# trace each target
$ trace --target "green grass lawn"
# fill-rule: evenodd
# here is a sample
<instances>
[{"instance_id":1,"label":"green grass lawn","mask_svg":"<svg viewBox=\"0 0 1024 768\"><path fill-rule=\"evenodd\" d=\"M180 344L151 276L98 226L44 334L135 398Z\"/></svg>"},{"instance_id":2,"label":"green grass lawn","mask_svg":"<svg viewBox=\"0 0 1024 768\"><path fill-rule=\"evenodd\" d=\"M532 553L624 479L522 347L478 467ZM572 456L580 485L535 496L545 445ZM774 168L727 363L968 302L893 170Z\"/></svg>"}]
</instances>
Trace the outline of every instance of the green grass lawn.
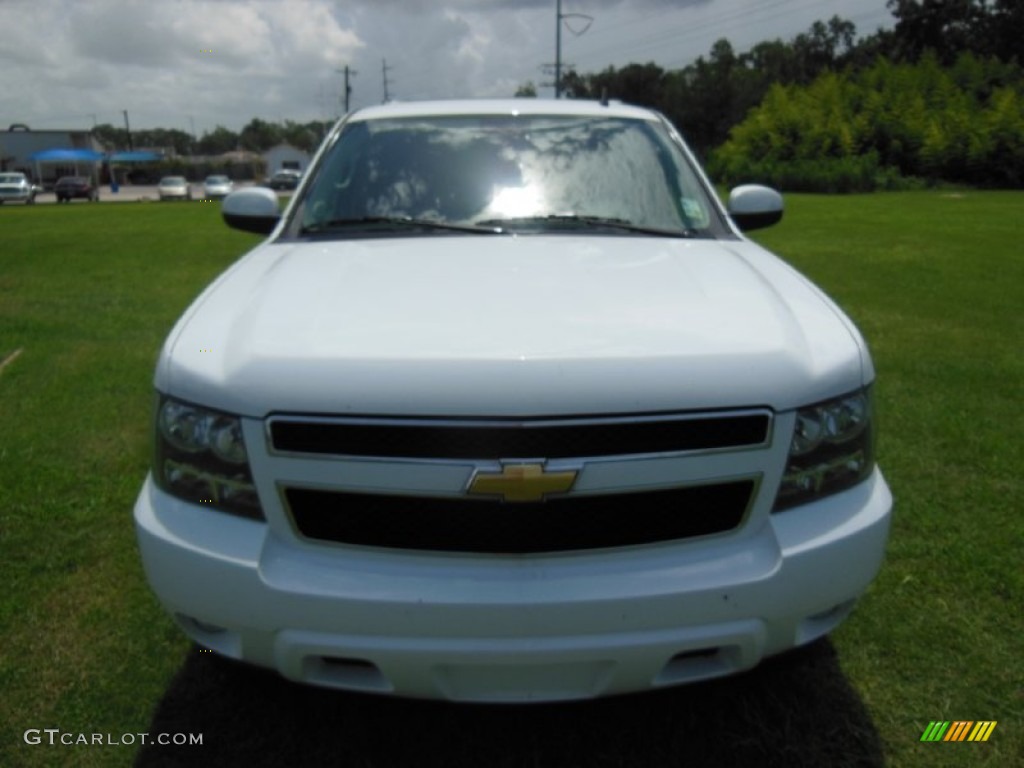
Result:
<instances>
[{"instance_id":1,"label":"green grass lawn","mask_svg":"<svg viewBox=\"0 0 1024 768\"><path fill-rule=\"evenodd\" d=\"M259 239L224 227L217 206L134 203L0 208L0 361L21 350L0 373L0 629L0 766L97 765L219 765L686 766L1013 765L1024 758L1024 459L1022 455L1024 258L1020 246L1024 193L920 192L848 197L788 196L784 223L756 235L826 289L856 320L872 345L879 376L880 463L898 500L887 563L856 612L830 639L735 678L651 694L573 705L524 708L472 707L379 699L307 688L198 653L163 614L145 584L135 547L130 510L147 469L152 368L160 343L181 311L209 280ZM203 747L26 746L22 733L33 728L76 734L203 733ZM989 743L921 744L918 739L930 720L998 720Z\"/></svg>"}]
</instances>

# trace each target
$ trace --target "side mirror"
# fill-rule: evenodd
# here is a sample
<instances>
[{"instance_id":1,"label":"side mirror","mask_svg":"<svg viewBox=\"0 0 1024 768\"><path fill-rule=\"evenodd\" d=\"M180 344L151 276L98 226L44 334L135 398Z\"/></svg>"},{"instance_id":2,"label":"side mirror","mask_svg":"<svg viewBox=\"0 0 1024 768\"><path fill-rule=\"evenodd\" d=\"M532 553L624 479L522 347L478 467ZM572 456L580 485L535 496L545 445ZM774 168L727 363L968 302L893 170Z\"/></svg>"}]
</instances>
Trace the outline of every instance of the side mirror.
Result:
<instances>
[{"instance_id":1,"label":"side mirror","mask_svg":"<svg viewBox=\"0 0 1024 768\"><path fill-rule=\"evenodd\" d=\"M222 217L228 226L245 231L266 234L271 233L277 225L281 217L277 195L271 190L259 187L251 187L232 192L226 196L222 204Z\"/></svg>"},{"instance_id":2,"label":"side mirror","mask_svg":"<svg viewBox=\"0 0 1024 768\"><path fill-rule=\"evenodd\" d=\"M730 191L727 209L734 222L742 231L750 231L774 225L783 218L783 198L775 189L759 185L741 185Z\"/></svg>"}]
</instances>

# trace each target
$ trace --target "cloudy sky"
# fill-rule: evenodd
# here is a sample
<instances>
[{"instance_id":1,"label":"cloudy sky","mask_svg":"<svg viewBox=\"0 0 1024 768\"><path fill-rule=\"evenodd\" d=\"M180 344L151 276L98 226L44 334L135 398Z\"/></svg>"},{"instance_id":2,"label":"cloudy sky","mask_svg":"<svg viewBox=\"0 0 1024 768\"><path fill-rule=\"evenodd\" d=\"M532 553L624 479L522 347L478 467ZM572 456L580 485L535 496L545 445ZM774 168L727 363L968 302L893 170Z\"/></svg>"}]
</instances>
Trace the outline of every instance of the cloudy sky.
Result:
<instances>
[{"instance_id":1,"label":"cloudy sky","mask_svg":"<svg viewBox=\"0 0 1024 768\"><path fill-rule=\"evenodd\" d=\"M200 135L219 124L236 131L252 118L304 121L338 116L344 65L353 70L351 107L380 103L384 97L384 60L391 99L512 96L518 85L533 80L541 96L552 95L551 74L542 68L555 62L555 0L96 0L0 0L0 126L23 122L34 128L89 128L95 123L123 124L122 110L127 110L133 128L177 128ZM669 70L687 65L725 36L739 52L764 39L792 38L816 20L838 15L855 23L860 36L893 23L884 0L563 0L562 61L584 72L650 60Z\"/></svg>"}]
</instances>

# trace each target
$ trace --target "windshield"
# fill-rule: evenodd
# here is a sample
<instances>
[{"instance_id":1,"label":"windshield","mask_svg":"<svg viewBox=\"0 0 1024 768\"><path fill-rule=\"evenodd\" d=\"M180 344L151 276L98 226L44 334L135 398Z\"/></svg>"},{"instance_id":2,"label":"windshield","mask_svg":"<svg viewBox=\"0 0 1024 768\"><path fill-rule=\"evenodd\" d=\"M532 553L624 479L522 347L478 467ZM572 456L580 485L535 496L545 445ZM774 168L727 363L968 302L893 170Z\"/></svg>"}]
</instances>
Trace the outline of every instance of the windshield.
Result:
<instances>
[{"instance_id":1,"label":"windshield","mask_svg":"<svg viewBox=\"0 0 1024 768\"><path fill-rule=\"evenodd\" d=\"M19 174L0 174L0 183L19 183L23 181L24 177Z\"/></svg>"},{"instance_id":2,"label":"windshield","mask_svg":"<svg viewBox=\"0 0 1024 768\"><path fill-rule=\"evenodd\" d=\"M367 120L348 123L325 155L295 214L301 232L323 231L335 225L405 219L524 232L572 230L618 224L668 233L710 234L723 231L702 186L680 150L660 123L643 119L596 116L445 116Z\"/></svg>"}]
</instances>

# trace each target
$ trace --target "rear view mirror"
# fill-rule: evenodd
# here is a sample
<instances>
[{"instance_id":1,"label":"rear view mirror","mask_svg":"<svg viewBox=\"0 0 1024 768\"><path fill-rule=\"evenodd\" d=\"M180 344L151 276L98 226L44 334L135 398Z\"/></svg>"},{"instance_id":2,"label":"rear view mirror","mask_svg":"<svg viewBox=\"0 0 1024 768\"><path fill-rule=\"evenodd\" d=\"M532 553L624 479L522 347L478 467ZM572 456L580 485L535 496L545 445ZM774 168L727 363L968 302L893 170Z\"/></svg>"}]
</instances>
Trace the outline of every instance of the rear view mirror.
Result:
<instances>
[{"instance_id":1,"label":"rear view mirror","mask_svg":"<svg viewBox=\"0 0 1024 768\"><path fill-rule=\"evenodd\" d=\"M226 196L222 204L222 216L227 226L246 231L267 234L273 231L281 217L277 195L271 190L260 187L252 187L232 192Z\"/></svg>"},{"instance_id":2,"label":"rear view mirror","mask_svg":"<svg viewBox=\"0 0 1024 768\"><path fill-rule=\"evenodd\" d=\"M730 192L727 209L734 222L743 231L755 230L773 225L783 218L783 200L781 194L769 187L751 184L736 187Z\"/></svg>"}]
</instances>

